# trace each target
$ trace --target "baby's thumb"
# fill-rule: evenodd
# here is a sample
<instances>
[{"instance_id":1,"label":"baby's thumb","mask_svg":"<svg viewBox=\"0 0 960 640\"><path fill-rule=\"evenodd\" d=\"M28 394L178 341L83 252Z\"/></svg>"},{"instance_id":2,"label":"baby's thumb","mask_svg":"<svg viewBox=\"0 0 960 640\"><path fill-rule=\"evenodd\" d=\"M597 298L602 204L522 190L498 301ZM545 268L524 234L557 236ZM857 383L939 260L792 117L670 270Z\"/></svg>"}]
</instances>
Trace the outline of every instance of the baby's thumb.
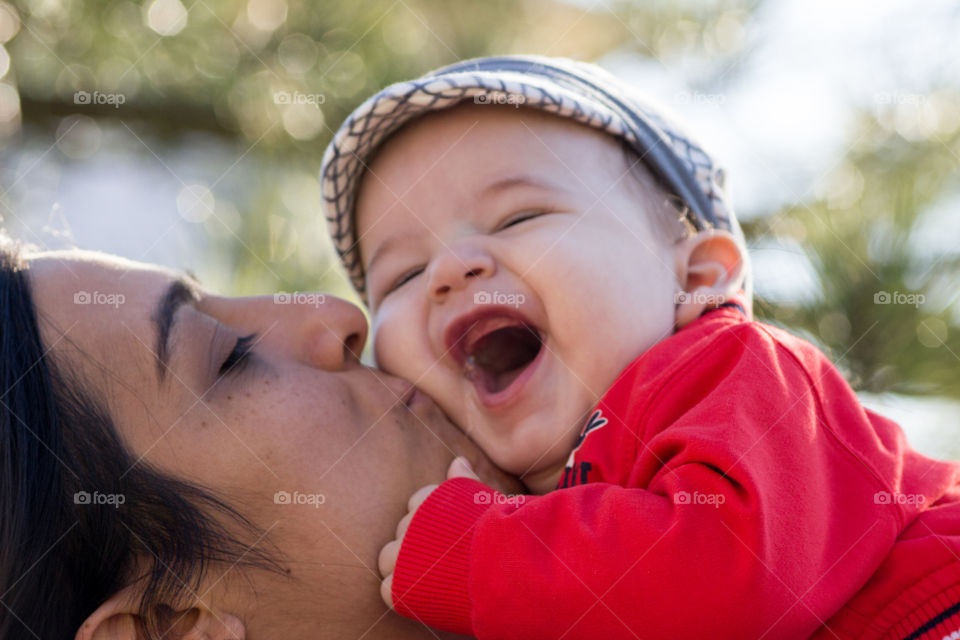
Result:
<instances>
[{"instance_id":1,"label":"baby's thumb","mask_svg":"<svg viewBox=\"0 0 960 640\"><path fill-rule=\"evenodd\" d=\"M458 455L452 462L447 473L447 479L463 477L479 480L479 478L473 470L466 458Z\"/></svg>"}]
</instances>

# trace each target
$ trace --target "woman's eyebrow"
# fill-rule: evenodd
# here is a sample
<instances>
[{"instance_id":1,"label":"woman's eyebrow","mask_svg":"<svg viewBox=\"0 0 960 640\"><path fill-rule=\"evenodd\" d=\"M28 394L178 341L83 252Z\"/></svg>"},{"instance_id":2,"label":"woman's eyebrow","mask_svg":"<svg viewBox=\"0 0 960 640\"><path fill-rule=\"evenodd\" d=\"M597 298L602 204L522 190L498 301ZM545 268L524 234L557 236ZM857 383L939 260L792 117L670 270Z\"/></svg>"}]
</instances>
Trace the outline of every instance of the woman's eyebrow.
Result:
<instances>
[{"instance_id":1,"label":"woman's eyebrow","mask_svg":"<svg viewBox=\"0 0 960 640\"><path fill-rule=\"evenodd\" d=\"M172 332L178 309L185 304L191 304L199 299L196 285L186 278L181 277L173 280L159 299L151 318L156 328L157 335L156 352L158 379L162 384L168 367L169 347L169 340Z\"/></svg>"}]
</instances>

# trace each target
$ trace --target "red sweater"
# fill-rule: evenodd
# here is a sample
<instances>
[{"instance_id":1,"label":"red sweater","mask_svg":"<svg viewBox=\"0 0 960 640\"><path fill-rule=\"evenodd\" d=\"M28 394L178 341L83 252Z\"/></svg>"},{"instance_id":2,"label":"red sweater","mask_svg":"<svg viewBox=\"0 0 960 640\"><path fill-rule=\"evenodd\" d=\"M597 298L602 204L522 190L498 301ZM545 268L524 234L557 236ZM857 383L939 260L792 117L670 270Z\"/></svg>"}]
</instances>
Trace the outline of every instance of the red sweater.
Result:
<instances>
[{"instance_id":1,"label":"red sweater","mask_svg":"<svg viewBox=\"0 0 960 640\"><path fill-rule=\"evenodd\" d=\"M509 499L478 482L461 478L444 482L420 507L407 531L394 574L393 597L397 611L436 627L483 638L767 638L889 638L960 639L960 465L925 458L909 448L897 424L864 409L835 367L812 345L776 328L747 320L735 307L712 311L643 354L622 373L596 407L557 492Z\"/></svg>"}]
</instances>

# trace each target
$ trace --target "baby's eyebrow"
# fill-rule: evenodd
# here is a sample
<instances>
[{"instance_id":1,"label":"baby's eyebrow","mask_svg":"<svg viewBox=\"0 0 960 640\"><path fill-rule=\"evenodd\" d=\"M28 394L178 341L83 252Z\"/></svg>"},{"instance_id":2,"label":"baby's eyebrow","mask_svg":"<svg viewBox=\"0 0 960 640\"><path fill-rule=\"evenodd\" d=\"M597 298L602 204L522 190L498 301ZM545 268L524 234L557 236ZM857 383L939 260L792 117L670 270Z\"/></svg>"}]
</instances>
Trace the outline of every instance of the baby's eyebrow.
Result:
<instances>
[{"instance_id":1,"label":"baby's eyebrow","mask_svg":"<svg viewBox=\"0 0 960 640\"><path fill-rule=\"evenodd\" d=\"M520 174L495 178L492 182L481 189L479 193L478 200L488 199L497 196L510 189L524 187L557 192L568 193L568 190L547 180L527 174ZM395 245L414 240L420 237L423 233L415 231L408 230L390 237L386 240L374 251L366 268L367 273L371 270L378 259L391 250Z\"/></svg>"},{"instance_id":2,"label":"baby's eyebrow","mask_svg":"<svg viewBox=\"0 0 960 640\"><path fill-rule=\"evenodd\" d=\"M373 253L365 271L369 272L373 267L378 258L389 252L395 245L414 240L423 234L411 230L407 230L391 236L381 243Z\"/></svg>"},{"instance_id":3,"label":"baby's eyebrow","mask_svg":"<svg viewBox=\"0 0 960 640\"><path fill-rule=\"evenodd\" d=\"M533 176L525 175L517 175L499 178L481 190L480 198L488 198L497 195L512 188L521 187L531 187L544 190L559 191L566 191L563 188L548 181Z\"/></svg>"}]
</instances>

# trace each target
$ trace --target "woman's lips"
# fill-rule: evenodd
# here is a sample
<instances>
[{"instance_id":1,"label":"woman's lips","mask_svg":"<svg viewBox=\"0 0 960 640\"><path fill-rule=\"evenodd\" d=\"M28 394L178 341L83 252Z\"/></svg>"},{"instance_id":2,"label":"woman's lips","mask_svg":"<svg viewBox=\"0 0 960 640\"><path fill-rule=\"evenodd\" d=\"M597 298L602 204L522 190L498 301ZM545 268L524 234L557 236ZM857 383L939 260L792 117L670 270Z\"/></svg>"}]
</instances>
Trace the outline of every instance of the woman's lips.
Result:
<instances>
[{"instance_id":1,"label":"woman's lips","mask_svg":"<svg viewBox=\"0 0 960 640\"><path fill-rule=\"evenodd\" d=\"M400 400L404 406L411 410L419 405L432 402L432 399L417 388L414 384L410 383L405 392L401 395Z\"/></svg>"},{"instance_id":2,"label":"woman's lips","mask_svg":"<svg viewBox=\"0 0 960 640\"><path fill-rule=\"evenodd\" d=\"M404 402L407 407L411 409L426 402L432 402L432 400L418 389L414 386L409 396Z\"/></svg>"}]
</instances>

